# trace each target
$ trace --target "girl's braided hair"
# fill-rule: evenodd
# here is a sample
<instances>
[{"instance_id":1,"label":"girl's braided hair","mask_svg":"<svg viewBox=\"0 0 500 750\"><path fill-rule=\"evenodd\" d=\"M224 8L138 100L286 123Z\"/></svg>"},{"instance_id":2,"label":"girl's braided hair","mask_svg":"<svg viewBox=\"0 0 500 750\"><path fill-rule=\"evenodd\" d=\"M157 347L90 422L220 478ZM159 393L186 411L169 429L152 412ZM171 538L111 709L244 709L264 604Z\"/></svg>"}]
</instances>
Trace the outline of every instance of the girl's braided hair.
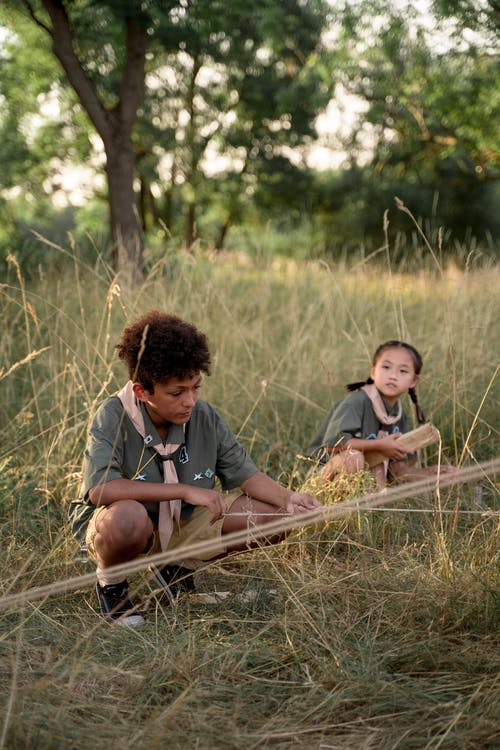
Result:
<instances>
[{"instance_id":1,"label":"girl's braided hair","mask_svg":"<svg viewBox=\"0 0 500 750\"><path fill-rule=\"evenodd\" d=\"M373 356L372 365L375 365L383 353L389 349L396 348L403 348L408 351L412 358L416 375L419 375L423 366L423 361L419 352L411 345L405 342L394 340L390 340L380 345ZM409 396L415 407L416 417L419 425L426 422L425 416L419 403L415 387L411 387L408 391ZM359 389L363 386L374 382L372 378L368 376L368 380L348 384L346 387L348 391L354 391Z\"/></svg>"}]
</instances>

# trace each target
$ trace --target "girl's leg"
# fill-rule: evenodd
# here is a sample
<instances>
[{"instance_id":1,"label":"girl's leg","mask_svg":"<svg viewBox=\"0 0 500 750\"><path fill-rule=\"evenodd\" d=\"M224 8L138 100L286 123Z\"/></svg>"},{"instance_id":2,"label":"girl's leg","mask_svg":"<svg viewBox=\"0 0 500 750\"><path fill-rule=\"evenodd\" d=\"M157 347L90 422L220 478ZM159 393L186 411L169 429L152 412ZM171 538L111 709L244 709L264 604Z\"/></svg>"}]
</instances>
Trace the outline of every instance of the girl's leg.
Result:
<instances>
[{"instance_id":1,"label":"girl's leg","mask_svg":"<svg viewBox=\"0 0 500 750\"><path fill-rule=\"evenodd\" d=\"M384 462L370 468L370 472L375 479L376 482L379 489L385 489L387 482L387 471L385 462Z\"/></svg>"},{"instance_id":2,"label":"girl's leg","mask_svg":"<svg viewBox=\"0 0 500 750\"><path fill-rule=\"evenodd\" d=\"M336 454L327 462L320 472L320 476L323 481L332 481L336 475L343 473L348 474L352 474L362 470L365 464L364 455L361 451L347 449Z\"/></svg>"}]
</instances>

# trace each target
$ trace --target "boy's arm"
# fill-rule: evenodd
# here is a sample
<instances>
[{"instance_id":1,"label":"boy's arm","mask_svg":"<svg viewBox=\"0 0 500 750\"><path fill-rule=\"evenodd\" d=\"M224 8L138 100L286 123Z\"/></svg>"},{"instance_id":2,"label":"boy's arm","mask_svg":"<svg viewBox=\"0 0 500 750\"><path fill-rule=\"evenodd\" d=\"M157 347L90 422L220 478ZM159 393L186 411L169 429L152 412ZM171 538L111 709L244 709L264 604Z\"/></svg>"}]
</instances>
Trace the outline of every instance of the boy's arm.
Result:
<instances>
[{"instance_id":1,"label":"boy's arm","mask_svg":"<svg viewBox=\"0 0 500 750\"><path fill-rule=\"evenodd\" d=\"M97 485L89 490L89 497L95 506L105 505L124 500L134 500L138 502L160 502L181 499L190 504L204 506L212 513L212 521L220 517L225 511L225 504L220 493L215 490L197 487L180 483L168 483L146 482L121 478Z\"/></svg>"},{"instance_id":2,"label":"boy's arm","mask_svg":"<svg viewBox=\"0 0 500 750\"><path fill-rule=\"evenodd\" d=\"M285 510L291 513L299 513L304 512L321 507L321 503L312 495L305 493L293 492L285 488L263 473L258 471L240 485L242 490L249 496L257 500L263 501Z\"/></svg>"}]
</instances>

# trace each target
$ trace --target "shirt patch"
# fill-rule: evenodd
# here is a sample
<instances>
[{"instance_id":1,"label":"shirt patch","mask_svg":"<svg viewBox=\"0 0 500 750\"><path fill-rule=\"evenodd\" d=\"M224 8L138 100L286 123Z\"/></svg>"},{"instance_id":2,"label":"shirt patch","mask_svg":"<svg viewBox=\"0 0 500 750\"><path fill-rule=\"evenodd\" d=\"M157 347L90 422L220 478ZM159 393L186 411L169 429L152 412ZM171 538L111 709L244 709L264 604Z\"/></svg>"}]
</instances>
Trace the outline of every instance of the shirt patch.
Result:
<instances>
[{"instance_id":1,"label":"shirt patch","mask_svg":"<svg viewBox=\"0 0 500 750\"><path fill-rule=\"evenodd\" d=\"M146 481L147 479L147 475L145 474L138 474L135 478L136 481Z\"/></svg>"},{"instance_id":2,"label":"shirt patch","mask_svg":"<svg viewBox=\"0 0 500 750\"><path fill-rule=\"evenodd\" d=\"M207 468L204 472L198 472L194 474L193 481L197 481L202 480L205 478L210 479L214 476L214 472L211 468Z\"/></svg>"},{"instance_id":3,"label":"shirt patch","mask_svg":"<svg viewBox=\"0 0 500 750\"><path fill-rule=\"evenodd\" d=\"M189 457L187 449L185 445L182 445L179 454L179 459L178 459L180 464L185 464L189 462Z\"/></svg>"}]
</instances>

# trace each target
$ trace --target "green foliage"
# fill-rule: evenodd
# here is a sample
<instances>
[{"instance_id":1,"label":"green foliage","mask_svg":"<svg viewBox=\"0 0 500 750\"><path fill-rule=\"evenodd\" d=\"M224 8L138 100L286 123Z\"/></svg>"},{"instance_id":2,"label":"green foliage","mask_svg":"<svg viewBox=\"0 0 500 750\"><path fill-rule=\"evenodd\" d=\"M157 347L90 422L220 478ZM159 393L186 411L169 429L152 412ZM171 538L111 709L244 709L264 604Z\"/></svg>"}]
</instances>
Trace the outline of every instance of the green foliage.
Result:
<instances>
[{"instance_id":1,"label":"green foliage","mask_svg":"<svg viewBox=\"0 0 500 750\"><path fill-rule=\"evenodd\" d=\"M353 168L338 172L326 172L316 175L315 185L310 192L310 211L314 218L323 251L326 256L337 258L347 249L351 251L363 246L368 254L384 246L383 218L386 214L393 230L400 232L404 244L393 252L393 260L405 264L421 262L421 257L416 256L411 241L411 228L406 217L399 212L395 205L395 197L399 197L415 213L434 243L438 244L438 232L447 240L440 244L444 256L462 256L461 248L480 246L489 258L498 258L499 252L497 239L500 233L500 218L496 209L500 193L500 183L476 180L464 188L444 183L440 188L418 183L384 170L379 173L370 168Z\"/></svg>"},{"instance_id":2,"label":"green foliage","mask_svg":"<svg viewBox=\"0 0 500 750\"><path fill-rule=\"evenodd\" d=\"M269 160L284 145L296 145L313 134L313 122L319 108L327 102L332 86L315 68L327 6L319 0L305 5L295 0L286 4L262 0L249 7L247 3L197 2L185 4L152 2L138 8L137 4L77 2L67 7L80 60L101 106L111 114L121 99L126 52L125 21L129 17L135 25L147 24L150 35L146 93L134 136L138 172L148 201L140 203L144 227L162 225L178 232L173 220L190 208L187 230L194 232L195 211L204 210L203 196L212 190L200 167L208 146L221 152L244 150L245 171L255 179L261 161ZM51 131L60 124L49 124L38 130L36 148L27 148L26 157L36 158L48 194L56 187L54 170L65 160L82 160L88 156L89 141L84 122L79 123L73 95L64 90L61 73L52 74L41 66L38 79L45 90L61 94L59 103L70 102L73 110L67 110L72 127L61 131L65 137L55 139ZM29 70L32 61L23 52L19 40L35 39L42 59L54 65L47 36L23 14L23 9L9 3L1 19L15 30L9 64L13 71L19 58ZM33 14L40 24L50 25L42 3L32 3ZM232 192L223 210L224 220L234 219L235 198ZM38 107L36 96L29 93L24 106L33 113ZM170 156L173 164L167 179L159 164ZM20 185L25 169L19 155L15 161ZM163 193L159 201L154 198L149 186L153 185ZM245 189L245 182L234 180L235 190ZM189 113L188 124L179 122L181 114ZM6 86L4 96L11 98L12 86Z\"/></svg>"},{"instance_id":3,"label":"green foliage","mask_svg":"<svg viewBox=\"0 0 500 750\"><path fill-rule=\"evenodd\" d=\"M175 26L179 35L175 49L171 35L165 42L162 27L158 28L158 39L165 44L155 59L157 85L146 91L145 114L138 127L139 170L145 185L160 185L165 198L155 202L155 209L168 230L179 236L182 231L175 217L184 216L186 206L193 209L189 220L194 224L194 212L201 225L217 199L218 226L239 220L246 191L252 189L269 167L270 160L279 160L284 168L282 183L290 184L284 171L292 169L289 159L280 154L283 146L295 146L313 136L313 122L319 108L325 105L331 92L331 81L326 83L316 63L321 46L319 38L326 11L323 4L277 3L267 0L250 7L243 3L211 3L209 13L204 3L193 3ZM209 152L235 160L242 166L229 165L223 177L206 175L203 161ZM161 174L160 163L169 155L172 165L164 178ZM158 218L150 213L144 222L158 223ZM182 121L181 112L190 114L187 123ZM222 192L217 189L222 181L224 185Z\"/></svg>"},{"instance_id":4,"label":"green foliage","mask_svg":"<svg viewBox=\"0 0 500 750\"><path fill-rule=\"evenodd\" d=\"M479 32L484 36L491 34L491 39L494 44L497 40L498 34L498 30L500 26L500 10L496 0L460 0L457 2L454 0L433 0L432 5L435 11L440 16L454 20L459 34L464 28Z\"/></svg>"},{"instance_id":5,"label":"green foliage","mask_svg":"<svg viewBox=\"0 0 500 750\"><path fill-rule=\"evenodd\" d=\"M462 32L458 45L450 48L450 35L436 18L432 35L409 5L404 15L385 2L371 2L350 6L343 43L351 61L344 71L346 87L366 101L369 107L365 117L374 127L376 146L373 167L380 173L386 172L439 190L451 184L463 189L473 189L477 182L497 179L500 175L497 122L500 114L500 99L498 81L498 51L470 40ZM360 128L355 141L358 148L363 148L363 132ZM377 20L376 37L372 30L371 21L374 14ZM436 41L436 31L442 35L442 42Z\"/></svg>"},{"instance_id":6,"label":"green foliage","mask_svg":"<svg viewBox=\"0 0 500 750\"><path fill-rule=\"evenodd\" d=\"M65 85L60 68L47 46L45 37L41 30L9 4L0 8L0 23L8 25L12 29L1 42L2 74L0 81L0 94L3 104L0 116L0 241L0 266L5 269L5 259L9 253L15 252L28 275L36 273L46 254L40 242L33 239L33 232L48 235L53 242L64 241L67 231L73 228L72 209L58 211L51 202L54 195L64 188L61 175L62 168L81 163L90 156L89 124L74 96Z\"/></svg>"},{"instance_id":7,"label":"green foliage","mask_svg":"<svg viewBox=\"0 0 500 750\"><path fill-rule=\"evenodd\" d=\"M498 51L494 31L499 18L493 2L433 2L432 35L416 9L376 0L330 6L323 2L260 0L256 2L148 2L143 4L81 0L67 5L84 70L109 118L114 119L121 94L127 52L125 34L127 18L136 29L148 28L145 92L132 137L138 184L137 203L150 264L178 245L222 248L236 244L241 237L283 232L310 236L309 245L299 255L337 257L348 252L374 253L383 243L383 215L389 209L391 226L406 234L405 218L392 209L395 195L401 197L434 237L442 226L451 236L443 251L456 253L456 244L479 244L494 253L499 230L498 201L499 153L497 127L500 112ZM94 238L108 220L100 202L92 219L92 201L75 211L74 228L58 217L51 200L64 196L62 169L84 163L102 173L102 158L96 161L88 116L63 76L50 48L50 37L27 13L27 4L6 1L0 9L0 24L10 30L2 41L0 140L0 258L15 250L21 262L40 262L39 253L26 251L26 229L35 228L57 244L63 241L59 226L70 227L80 249L87 229ZM305 166L305 154L315 142L314 117L324 108L338 83L367 103L345 143L347 162L339 172L316 173ZM40 23L49 23L43 2L29 4ZM411 239L398 243L402 254L415 255ZM321 35L332 24L333 43ZM43 115L50 101L58 115ZM97 201L107 200L95 186Z\"/></svg>"}]
</instances>

